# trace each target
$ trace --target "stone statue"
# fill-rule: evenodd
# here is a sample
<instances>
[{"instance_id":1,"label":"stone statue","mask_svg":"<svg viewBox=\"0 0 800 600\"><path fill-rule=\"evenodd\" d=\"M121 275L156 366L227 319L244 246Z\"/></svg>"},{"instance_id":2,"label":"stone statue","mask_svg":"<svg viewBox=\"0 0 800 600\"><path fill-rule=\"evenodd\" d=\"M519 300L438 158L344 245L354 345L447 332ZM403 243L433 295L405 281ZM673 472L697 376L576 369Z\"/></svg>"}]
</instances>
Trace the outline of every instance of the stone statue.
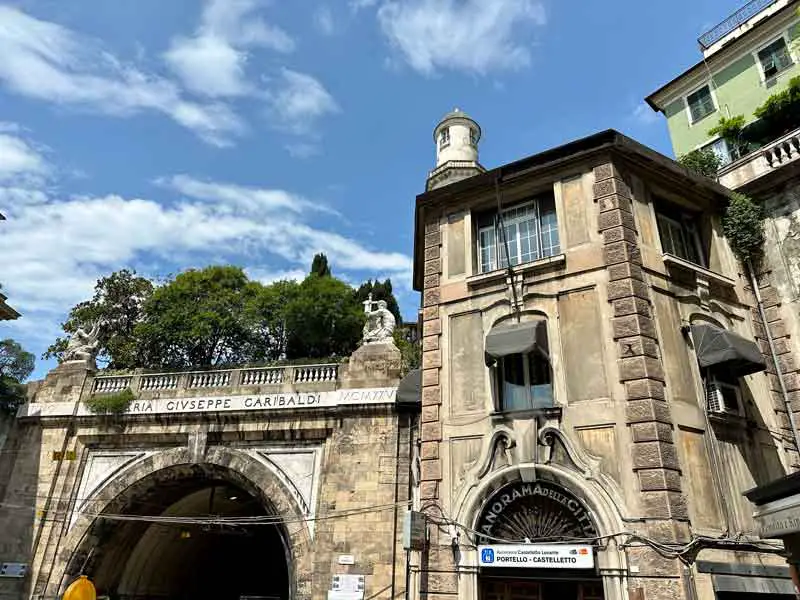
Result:
<instances>
[{"instance_id":1,"label":"stone statue","mask_svg":"<svg viewBox=\"0 0 800 600\"><path fill-rule=\"evenodd\" d=\"M98 319L88 333L80 326L70 338L62 360L66 361L85 361L93 363L98 350L99 343L98 339L101 323Z\"/></svg>"},{"instance_id":2,"label":"stone statue","mask_svg":"<svg viewBox=\"0 0 800 600\"><path fill-rule=\"evenodd\" d=\"M368 300L364 302L367 319L363 329L363 343L393 342L393 333L396 323L395 317L387 308L387 302L382 300L374 302L370 293ZM377 304L377 310L372 310L373 304Z\"/></svg>"}]
</instances>

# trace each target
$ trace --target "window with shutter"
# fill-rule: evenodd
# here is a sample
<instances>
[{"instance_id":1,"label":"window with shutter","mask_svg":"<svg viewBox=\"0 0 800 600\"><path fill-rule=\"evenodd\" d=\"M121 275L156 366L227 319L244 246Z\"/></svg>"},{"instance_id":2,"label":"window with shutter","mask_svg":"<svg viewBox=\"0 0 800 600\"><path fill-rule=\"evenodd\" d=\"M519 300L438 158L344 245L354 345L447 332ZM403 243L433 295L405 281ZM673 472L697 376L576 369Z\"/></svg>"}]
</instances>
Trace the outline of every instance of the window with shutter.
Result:
<instances>
[{"instance_id":1,"label":"window with shutter","mask_svg":"<svg viewBox=\"0 0 800 600\"><path fill-rule=\"evenodd\" d=\"M770 44L758 52L758 58L763 70L765 79L773 77L793 64L793 62L783 37L781 37Z\"/></svg>"},{"instance_id":2,"label":"window with shutter","mask_svg":"<svg viewBox=\"0 0 800 600\"><path fill-rule=\"evenodd\" d=\"M716 110L709 86L707 85L687 96L687 103L689 107L692 122L698 121L712 113Z\"/></svg>"}]
</instances>

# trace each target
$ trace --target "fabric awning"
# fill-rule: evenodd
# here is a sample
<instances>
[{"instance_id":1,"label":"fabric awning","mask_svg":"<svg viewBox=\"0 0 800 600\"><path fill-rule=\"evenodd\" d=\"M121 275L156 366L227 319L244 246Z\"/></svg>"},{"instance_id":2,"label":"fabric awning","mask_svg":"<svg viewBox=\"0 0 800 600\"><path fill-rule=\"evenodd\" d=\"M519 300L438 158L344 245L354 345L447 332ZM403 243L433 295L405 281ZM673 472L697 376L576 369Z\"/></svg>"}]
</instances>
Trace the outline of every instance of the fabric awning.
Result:
<instances>
[{"instance_id":1,"label":"fabric awning","mask_svg":"<svg viewBox=\"0 0 800 600\"><path fill-rule=\"evenodd\" d=\"M396 401L398 404L421 405L421 369L412 370L401 380L397 390Z\"/></svg>"},{"instance_id":2,"label":"fabric awning","mask_svg":"<svg viewBox=\"0 0 800 600\"><path fill-rule=\"evenodd\" d=\"M733 332L705 323L691 325L692 337L698 361L701 368L720 367L727 369L734 376L743 376L765 370L766 366L763 356L757 344Z\"/></svg>"},{"instance_id":3,"label":"fabric awning","mask_svg":"<svg viewBox=\"0 0 800 600\"><path fill-rule=\"evenodd\" d=\"M535 350L546 359L549 359L547 341L546 321L541 320L519 323L513 323L498 325L492 328L486 336L485 345L485 361L488 367L494 365L497 359L508 355L529 353Z\"/></svg>"}]
</instances>

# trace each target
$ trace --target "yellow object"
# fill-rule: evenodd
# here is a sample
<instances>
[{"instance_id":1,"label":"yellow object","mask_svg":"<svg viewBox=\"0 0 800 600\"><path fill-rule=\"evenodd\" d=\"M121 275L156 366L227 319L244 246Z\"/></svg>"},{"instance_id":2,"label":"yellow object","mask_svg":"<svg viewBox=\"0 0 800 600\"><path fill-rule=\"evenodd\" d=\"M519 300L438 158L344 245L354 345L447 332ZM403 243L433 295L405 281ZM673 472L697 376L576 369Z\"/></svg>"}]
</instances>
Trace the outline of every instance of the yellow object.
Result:
<instances>
[{"instance_id":1,"label":"yellow object","mask_svg":"<svg viewBox=\"0 0 800 600\"><path fill-rule=\"evenodd\" d=\"M71 583L63 595L62 600L96 600L96 592L95 587L91 581L84 575L81 575L80 577Z\"/></svg>"}]
</instances>

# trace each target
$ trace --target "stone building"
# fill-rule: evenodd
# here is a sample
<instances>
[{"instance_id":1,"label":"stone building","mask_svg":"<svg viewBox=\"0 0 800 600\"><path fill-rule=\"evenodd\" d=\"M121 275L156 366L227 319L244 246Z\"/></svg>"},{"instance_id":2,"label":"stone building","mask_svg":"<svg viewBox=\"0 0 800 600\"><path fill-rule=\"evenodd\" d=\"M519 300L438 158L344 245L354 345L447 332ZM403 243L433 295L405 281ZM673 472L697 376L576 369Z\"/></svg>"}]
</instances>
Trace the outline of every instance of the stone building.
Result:
<instances>
[{"instance_id":1,"label":"stone building","mask_svg":"<svg viewBox=\"0 0 800 600\"><path fill-rule=\"evenodd\" d=\"M346 363L177 373L104 374L82 359L64 362L31 388L31 401L20 409L17 425L0 453L0 599L58 598L79 574L88 575L101 595L127 600L197 598L321 599L401 598L405 594L406 562L400 543L403 518L410 498L409 453L419 406L417 397L399 394L400 355L392 343L364 344ZM123 415L99 415L89 412L86 401L130 389L136 397Z\"/></svg>"},{"instance_id":2,"label":"stone building","mask_svg":"<svg viewBox=\"0 0 800 600\"><path fill-rule=\"evenodd\" d=\"M730 191L708 179L692 175L672 161L611 129L488 171L478 161L479 126L464 113L454 110L436 128L437 163L416 203L413 287L422 292L422 392L419 509L429 517L429 546L412 554L412 597L430 600L538 600L551 597L612 600L740 598L736 593L794 594L780 544L759 540L744 491L784 474L794 452L784 405L775 401L776 377L756 340L760 334L753 294L721 232L720 213ZM764 294L768 313L776 311L777 298Z\"/></svg>"}]
</instances>

